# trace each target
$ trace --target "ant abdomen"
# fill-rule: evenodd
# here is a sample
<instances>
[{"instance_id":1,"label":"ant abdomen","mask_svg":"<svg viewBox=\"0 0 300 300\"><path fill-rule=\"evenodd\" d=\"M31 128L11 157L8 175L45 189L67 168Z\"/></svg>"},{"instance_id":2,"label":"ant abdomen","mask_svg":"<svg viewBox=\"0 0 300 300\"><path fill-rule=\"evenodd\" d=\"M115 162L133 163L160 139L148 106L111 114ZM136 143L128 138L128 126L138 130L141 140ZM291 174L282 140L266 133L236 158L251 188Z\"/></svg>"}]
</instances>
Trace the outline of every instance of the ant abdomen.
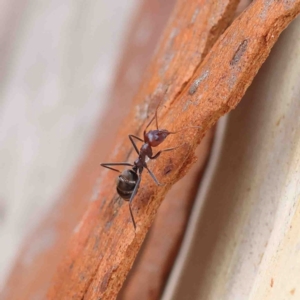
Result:
<instances>
[{"instance_id":1,"label":"ant abdomen","mask_svg":"<svg viewBox=\"0 0 300 300\"><path fill-rule=\"evenodd\" d=\"M137 173L130 169L126 169L128 170L125 170L118 176L117 181L117 191L121 198L122 198L127 201L129 201L130 198L136 185L138 178L138 177Z\"/></svg>"}]
</instances>

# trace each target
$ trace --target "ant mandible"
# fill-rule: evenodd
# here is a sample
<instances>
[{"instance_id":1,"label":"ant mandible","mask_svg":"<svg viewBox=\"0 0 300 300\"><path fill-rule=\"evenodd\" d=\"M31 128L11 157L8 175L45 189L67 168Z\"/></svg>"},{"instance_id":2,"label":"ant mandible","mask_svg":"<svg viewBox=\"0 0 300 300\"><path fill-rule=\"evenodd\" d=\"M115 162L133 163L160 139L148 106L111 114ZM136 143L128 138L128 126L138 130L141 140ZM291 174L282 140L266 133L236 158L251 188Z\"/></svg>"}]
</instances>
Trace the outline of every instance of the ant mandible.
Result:
<instances>
[{"instance_id":1,"label":"ant mandible","mask_svg":"<svg viewBox=\"0 0 300 300\"><path fill-rule=\"evenodd\" d=\"M138 191L139 186L141 181L141 176L144 168L146 168L150 175L157 185L161 186L164 185L160 183L152 172L148 167L146 161L146 157L152 160L158 158L162 152L170 151L178 148L182 146L182 145L175 147L165 149L160 151L153 155L152 147L157 147L165 140L168 135L177 133L188 128L202 128L199 126L194 126L186 127L180 130L175 132L171 132L165 129L159 129L158 126L157 112L160 102L157 107L154 115L146 127L143 134L144 139L134 135L130 135L128 136L134 148L138 155L138 158L131 164L126 162L112 163L102 163L101 166L120 173L117 179L117 192L122 199L129 202L129 209L134 228L136 231L136 223L133 216L131 205L134 198ZM129 166L133 168L127 169L122 172L110 166ZM146 131L147 129L152 123L156 119L156 129L154 130ZM143 144L139 151L134 139L140 140Z\"/></svg>"}]
</instances>

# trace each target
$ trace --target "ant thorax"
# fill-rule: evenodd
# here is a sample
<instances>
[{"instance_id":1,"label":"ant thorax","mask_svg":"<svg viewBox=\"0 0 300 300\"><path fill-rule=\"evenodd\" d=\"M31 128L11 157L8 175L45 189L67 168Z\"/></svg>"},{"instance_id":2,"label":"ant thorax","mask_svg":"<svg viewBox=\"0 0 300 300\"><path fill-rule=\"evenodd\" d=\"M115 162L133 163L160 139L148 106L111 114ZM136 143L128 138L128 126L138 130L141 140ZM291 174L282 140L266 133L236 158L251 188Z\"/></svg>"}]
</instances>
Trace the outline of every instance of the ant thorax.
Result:
<instances>
[{"instance_id":1,"label":"ant thorax","mask_svg":"<svg viewBox=\"0 0 300 300\"><path fill-rule=\"evenodd\" d=\"M146 144L143 144L140 150L140 155L143 160L144 157L143 156L153 157L152 156L152 150L151 146L148 143L144 143Z\"/></svg>"}]
</instances>

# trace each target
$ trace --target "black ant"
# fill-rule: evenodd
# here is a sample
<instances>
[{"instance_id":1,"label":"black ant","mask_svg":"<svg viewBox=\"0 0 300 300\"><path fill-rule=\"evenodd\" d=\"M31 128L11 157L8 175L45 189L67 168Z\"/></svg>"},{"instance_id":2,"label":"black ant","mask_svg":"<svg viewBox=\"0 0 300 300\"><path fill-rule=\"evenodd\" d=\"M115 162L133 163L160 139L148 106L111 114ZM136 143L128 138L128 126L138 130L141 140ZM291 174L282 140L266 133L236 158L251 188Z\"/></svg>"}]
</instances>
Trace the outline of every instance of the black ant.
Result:
<instances>
[{"instance_id":1,"label":"black ant","mask_svg":"<svg viewBox=\"0 0 300 300\"><path fill-rule=\"evenodd\" d=\"M170 134L175 134L179 132L188 128L202 128L198 126L187 127L175 132L171 132L165 129L158 129L157 111L159 106L159 104L156 109L155 114L146 127L143 134L144 140L134 135L130 135L128 136L134 148L138 155L138 158L131 164L126 162L112 163L102 163L101 166L117 172L121 173L117 179L117 191L120 197L126 201L129 201L129 208L133 224L136 230L136 223L133 216L131 205L134 198L138 191L139 186L141 181L141 176L144 168L146 168L150 175L158 186L163 186L148 167L146 161L146 156L150 159L155 159L159 157L161 153L173 150L178 148L182 146L182 145L175 147L165 149L160 151L153 155L152 147L156 147L160 145L166 138ZM110 166L129 166L133 168L127 169L122 172ZM156 130L151 130L146 132L147 128L151 125L154 119L156 120ZM139 150L133 139L134 138L144 143Z\"/></svg>"}]
</instances>

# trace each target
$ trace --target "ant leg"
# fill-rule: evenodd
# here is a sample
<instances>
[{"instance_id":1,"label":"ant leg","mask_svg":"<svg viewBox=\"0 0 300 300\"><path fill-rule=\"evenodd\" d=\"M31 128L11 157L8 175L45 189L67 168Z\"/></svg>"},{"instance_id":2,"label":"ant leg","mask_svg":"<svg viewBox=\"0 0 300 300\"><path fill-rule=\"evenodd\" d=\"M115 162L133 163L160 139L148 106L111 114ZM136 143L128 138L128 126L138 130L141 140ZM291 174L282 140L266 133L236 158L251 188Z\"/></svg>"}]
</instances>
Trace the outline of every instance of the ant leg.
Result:
<instances>
[{"instance_id":1,"label":"ant leg","mask_svg":"<svg viewBox=\"0 0 300 300\"><path fill-rule=\"evenodd\" d=\"M158 131L159 129L158 130L158 125L157 112L159 107L161 103L163 98L162 97L158 104L156 108L154 116L152 118L146 127L144 131L144 135L145 135L147 128L150 126L154 119L156 119L156 127Z\"/></svg>"},{"instance_id":2,"label":"ant leg","mask_svg":"<svg viewBox=\"0 0 300 300\"><path fill-rule=\"evenodd\" d=\"M129 163L123 162L119 163L102 163L100 164L101 166L117 172L121 173L120 171L114 168L110 167L111 166L129 166L133 167L133 165Z\"/></svg>"},{"instance_id":3,"label":"ant leg","mask_svg":"<svg viewBox=\"0 0 300 300\"><path fill-rule=\"evenodd\" d=\"M134 228L136 231L136 222L135 222L131 206L132 202L134 198L137 193L141 179L141 174L140 174L133 191L129 201L129 209L130 213Z\"/></svg>"},{"instance_id":4,"label":"ant leg","mask_svg":"<svg viewBox=\"0 0 300 300\"><path fill-rule=\"evenodd\" d=\"M161 153L164 152L171 151L176 149L184 145L182 144L183 145L178 145L180 146L170 148L164 149L155 154L154 156L148 158L153 159L154 159L158 158Z\"/></svg>"},{"instance_id":5,"label":"ant leg","mask_svg":"<svg viewBox=\"0 0 300 300\"><path fill-rule=\"evenodd\" d=\"M135 231L136 229L136 225L133 214L131 206L131 204L129 204L129 209L132 221L134 228Z\"/></svg>"},{"instance_id":6,"label":"ant leg","mask_svg":"<svg viewBox=\"0 0 300 300\"><path fill-rule=\"evenodd\" d=\"M151 176L152 178L158 186L164 186L164 184L161 184L157 179L150 169L149 169L147 165L145 165L145 167Z\"/></svg>"},{"instance_id":7,"label":"ant leg","mask_svg":"<svg viewBox=\"0 0 300 300\"><path fill-rule=\"evenodd\" d=\"M139 155L139 151L133 139L134 138L135 138L144 143L144 142L145 141L140 138L134 135L130 135L128 136L130 140L138 155Z\"/></svg>"}]
</instances>

